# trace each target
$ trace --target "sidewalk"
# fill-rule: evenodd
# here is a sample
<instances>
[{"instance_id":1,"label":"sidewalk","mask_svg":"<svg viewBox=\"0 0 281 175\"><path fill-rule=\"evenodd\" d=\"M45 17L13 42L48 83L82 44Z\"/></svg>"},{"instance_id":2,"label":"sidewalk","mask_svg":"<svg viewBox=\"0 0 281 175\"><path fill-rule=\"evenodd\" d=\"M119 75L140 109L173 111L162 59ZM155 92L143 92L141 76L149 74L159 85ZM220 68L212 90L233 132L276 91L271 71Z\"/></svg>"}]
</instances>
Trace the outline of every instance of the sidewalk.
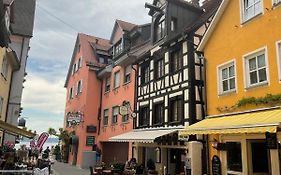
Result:
<instances>
[{"instance_id":1,"label":"sidewalk","mask_svg":"<svg viewBox=\"0 0 281 175\"><path fill-rule=\"evenodd\" d=\"M53 174L52 172L52 175L89 175L90 173L89 169L82 169L78 167L67 164L66 163L58 162L54 161L56 162L52 165Z\"/></svg>"}]
</instances>

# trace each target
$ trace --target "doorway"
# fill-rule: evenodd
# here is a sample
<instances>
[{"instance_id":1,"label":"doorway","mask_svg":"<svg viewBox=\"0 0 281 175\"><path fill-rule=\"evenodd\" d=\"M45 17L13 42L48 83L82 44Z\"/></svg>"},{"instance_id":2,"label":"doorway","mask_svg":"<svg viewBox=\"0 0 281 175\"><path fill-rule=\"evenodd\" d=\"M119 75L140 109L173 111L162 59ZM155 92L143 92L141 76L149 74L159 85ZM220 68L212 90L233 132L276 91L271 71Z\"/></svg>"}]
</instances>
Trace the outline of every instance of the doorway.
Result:
<instances>
[{"instance_id":1,"label":"doorway","mask_svg":"<svg viewBox=\"0 0 281 175\"><path fill-rule=\"evenodd\" d=\"M270 154L269 149L267 149L265 140L251 140L249 141L248 142L248 147L249 153L248 151L249 169L249 174L252 175L270 175L271 173L271 169Z\"/></svg>"}]
</instances>

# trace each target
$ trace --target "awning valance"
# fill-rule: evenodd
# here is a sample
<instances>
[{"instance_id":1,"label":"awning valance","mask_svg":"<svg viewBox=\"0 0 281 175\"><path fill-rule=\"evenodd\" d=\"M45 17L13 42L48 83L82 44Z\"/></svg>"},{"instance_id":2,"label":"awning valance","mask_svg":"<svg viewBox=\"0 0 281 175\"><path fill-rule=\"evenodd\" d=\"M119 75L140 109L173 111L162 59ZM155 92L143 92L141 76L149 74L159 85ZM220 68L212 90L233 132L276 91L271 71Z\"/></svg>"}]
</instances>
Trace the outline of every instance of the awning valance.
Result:
<instances>
[{"instance_id":1,"label":"awning valance","mask_svg":"<svg viewBox=\"0 0 281 175\"><path fill-rule=\"evenodd\" d=\"M153 143L156 138L169 134L179 131L176 129L168 129L166 130L136 130L129 132L116 136L109 138L109 141L120 142L136 142L149 143Z\"/></svg>"},{"instance_id":2,"label":"awning valance","mask_svg":"<svg viewBox=\"0 0 281 175\"><path fill-rule=\"evenodd\" d=\"M281 108L274 108L276 109L271 109L256 111L225 116L209 117L197 123L187 127L182 131L178 134L181 136L193 135L198 134L220 134L255 133L264 133L266 132L275 133L280 125L281 121Z\"/></svg>"},{"instance_id":3,"label":"awning valance","mask_svg":"<svg viewBox=\"0 0 281 175\"><path fill-rule=\"evenodd\" d=\"M36 134L19 128L18 127L11 124L5 122L1 120L0 121L0 130L7 132L13 135L19 135L29 138L33 138Z\"/></svg>"}]
</instances>

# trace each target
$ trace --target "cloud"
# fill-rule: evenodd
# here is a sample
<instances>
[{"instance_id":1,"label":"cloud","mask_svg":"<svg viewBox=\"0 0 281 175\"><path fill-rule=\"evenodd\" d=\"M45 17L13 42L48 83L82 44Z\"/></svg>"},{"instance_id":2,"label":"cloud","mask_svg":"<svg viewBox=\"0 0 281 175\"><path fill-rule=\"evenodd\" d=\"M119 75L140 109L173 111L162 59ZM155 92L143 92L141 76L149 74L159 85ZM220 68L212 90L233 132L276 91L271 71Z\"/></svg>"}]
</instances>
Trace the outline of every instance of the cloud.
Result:
<instances>
[{"instance_id":1,"label":"cloud","mask_svg":"<svg viewBox=\"0 0 281 175\"><path fill-rule=\"evenodd\" d=\"M31 73L31 74L27 76L27 80L24 85L23 100L23 107L26 108L33 108L33 109L45 111L54 114L62 114L63 117L65 103L65 99L66 93L64 87L63 89L64 81L65 80L61 80L49 81L41 77L40 77L33 73Z\"/></svg>"}]
</instances>

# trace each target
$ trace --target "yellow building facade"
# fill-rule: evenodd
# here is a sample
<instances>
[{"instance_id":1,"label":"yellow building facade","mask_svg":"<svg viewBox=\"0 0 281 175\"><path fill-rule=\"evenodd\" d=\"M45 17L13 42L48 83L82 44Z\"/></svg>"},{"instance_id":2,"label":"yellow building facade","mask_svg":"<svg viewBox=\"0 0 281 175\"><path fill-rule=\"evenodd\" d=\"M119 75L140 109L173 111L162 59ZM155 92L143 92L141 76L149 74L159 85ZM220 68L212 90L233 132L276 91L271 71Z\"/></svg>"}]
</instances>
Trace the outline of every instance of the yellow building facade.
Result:
<instances>
[{"instance_id":1,"label":"yellow building facade","mask_svg":"<svg viewBox=\"0 0 281 175\"><path fill-rule=\"evenodd\" d=\"M237 174L250 175L261 174L266 175L272 174L276 175L280 174L280 152L281 133L279 133L281 120L281 111L279 107L281 100L281 0L223 0L223 1L210 27L199 46L198 51L203 53L206 61L206 104L208 117L204 120L192 126L186 128L180 135L204 134L208 136L209 158L209 165L211 174L217 174L218 171L222 174ZM214 162L220 162L220 166L215 166Z\"/></svg>"}]
</instances>

